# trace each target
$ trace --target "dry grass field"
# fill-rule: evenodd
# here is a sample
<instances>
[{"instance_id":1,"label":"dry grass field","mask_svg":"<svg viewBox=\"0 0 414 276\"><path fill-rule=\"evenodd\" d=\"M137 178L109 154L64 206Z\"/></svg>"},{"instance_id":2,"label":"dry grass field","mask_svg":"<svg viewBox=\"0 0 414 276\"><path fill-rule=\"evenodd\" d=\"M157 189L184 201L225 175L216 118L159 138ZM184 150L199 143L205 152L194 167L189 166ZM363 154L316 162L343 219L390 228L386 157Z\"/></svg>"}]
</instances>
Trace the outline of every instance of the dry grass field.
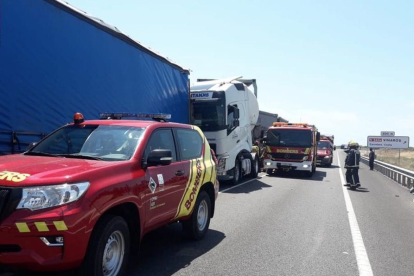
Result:
<instances>
[{"instance_id":1,"label":"dry grass field","mask_svg":"<svg viewBox=\"0 0 414 276\"><path fill-rule=\"evenodd\" d=\"M398 149L381 149L375 150L376 156L376 160L385 162L394 165L413 171L414 171L414 148L411 148L407 149L402 149L401 152L401 160L399 164L399 153ZM367 148L362 148L360 153L364 156L368 157L369 149Z\"/></svg>"}]
</instances>

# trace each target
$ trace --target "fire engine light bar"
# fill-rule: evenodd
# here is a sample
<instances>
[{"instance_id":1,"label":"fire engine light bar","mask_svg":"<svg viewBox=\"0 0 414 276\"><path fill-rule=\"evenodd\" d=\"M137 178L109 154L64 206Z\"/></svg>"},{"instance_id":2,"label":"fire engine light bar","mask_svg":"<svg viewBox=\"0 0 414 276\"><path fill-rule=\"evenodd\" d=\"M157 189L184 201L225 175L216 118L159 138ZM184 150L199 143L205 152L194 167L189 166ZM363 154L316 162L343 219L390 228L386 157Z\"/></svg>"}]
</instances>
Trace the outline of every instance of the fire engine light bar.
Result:
<instances>
[{"instance_id":1,"label":"fire engine light bar","mask_svg":"<svg viewBox=\"0 0 414 276\"><path fill-rule=\"evenodd\" d=\"M284 126L299 126L306 127L309 125L306 123L285 123L279 122L275 122L274 121L273 126L277 127Z\"/></svg>"},{"instance_id":2,"label":"fire engine light bar","mask_svg":"<svg viewBox=\"0 0 414 276\"><path fill-rule=\"evenodd\" d=\"M100 119L113 119L132 118L148 118L162 120L167 120L171 119L171 114L155 113L101 113L100 115Z\"/></svg>"}]
</instances>

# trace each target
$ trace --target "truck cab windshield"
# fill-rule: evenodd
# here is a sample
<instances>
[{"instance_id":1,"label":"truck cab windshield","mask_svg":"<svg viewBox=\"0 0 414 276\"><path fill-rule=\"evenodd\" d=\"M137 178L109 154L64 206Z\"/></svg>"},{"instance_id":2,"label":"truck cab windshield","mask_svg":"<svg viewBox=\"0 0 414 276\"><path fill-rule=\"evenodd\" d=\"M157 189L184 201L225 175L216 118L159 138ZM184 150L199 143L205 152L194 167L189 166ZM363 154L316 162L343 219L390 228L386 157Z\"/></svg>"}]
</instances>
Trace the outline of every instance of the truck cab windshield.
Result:
<instances>
[{"instance_id":1,"label":"truck cab windshield","mask_svg":"<svg viewBox=\"0 0 414 276\"><path fill-rule=\"evenodd\" d=\"M216 98L211 99L201 100L191 100L191 124L195 125L199 127L204 131L215 131L225 129L227 128L226 123L226 115L225 108L224 99Z\"/></svg>"},{"instance_id":2,"label":"truck cab windshield","mask_svg":"<svg viewBox=\"0 0 414 276\"><path fill-rule=\"evenodd\" d=\"M329 149L331 146L330 142L326 141L319 141L318 144L318 149Z\"/></svg>"},{"instance_id":3,"label":"truck cab windshield","mask_svg":"<svg viewBox=\"0 0 414 276\"><path fill-rule=\"evenodd\" d=\"M291 147L312 147L312 131L298 130L274 129L272 129L267 132L267 139L266 143L268 146Z\"/></svg>"}]
</instances>

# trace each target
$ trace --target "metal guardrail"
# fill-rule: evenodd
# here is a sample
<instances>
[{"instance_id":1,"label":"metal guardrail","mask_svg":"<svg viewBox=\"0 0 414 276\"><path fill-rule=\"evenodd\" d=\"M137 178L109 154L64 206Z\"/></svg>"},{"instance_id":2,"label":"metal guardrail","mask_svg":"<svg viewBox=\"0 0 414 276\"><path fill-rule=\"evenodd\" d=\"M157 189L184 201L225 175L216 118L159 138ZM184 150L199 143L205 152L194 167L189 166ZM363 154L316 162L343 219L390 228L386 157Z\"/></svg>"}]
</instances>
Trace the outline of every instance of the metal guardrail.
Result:
<instances>
[{"instance_id":1,"label":"metal guardrail","mask_svg":"<svg viewBox=\"0 0 414 276\"><path fill-rule=\"evenodd\" d=\"M375 160L374 163L374 169L378 171L384 175L390 178L396 182L406 187L411 190L409 191L414 194L414 171L407 170L387 163ZM366 157L362 157L361 160L363 164L369 165L369 159Z\"/></svg>"}]
</instances>

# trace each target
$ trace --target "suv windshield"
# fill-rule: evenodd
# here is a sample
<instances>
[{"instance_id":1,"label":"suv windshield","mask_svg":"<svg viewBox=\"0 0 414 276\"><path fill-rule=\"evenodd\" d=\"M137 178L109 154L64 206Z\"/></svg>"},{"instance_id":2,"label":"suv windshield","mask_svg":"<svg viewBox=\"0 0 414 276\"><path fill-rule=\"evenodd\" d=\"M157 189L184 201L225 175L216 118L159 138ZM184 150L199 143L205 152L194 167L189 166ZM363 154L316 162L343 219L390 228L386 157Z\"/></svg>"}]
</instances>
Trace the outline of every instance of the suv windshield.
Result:
<instances>
[{"instance_id":1,"label":"suv windshield","mask_svg":"<svg viewBox=\"0 0 414 276\"><path fill-rule=\"evenodd\" d=\"M90 125L82 126L70 125L59 129L47 137L26 153L26 155L53 156L72 158L92 159L110 161L117 161L128 160L133 156L144 131L144 128L131 127L127 126L103 125Z\"/></svg>"},{"instance_id":2,"label":"suv windshield","mask_svg":"<svg viewBox=\"0 0 414 276\"><path fill-rule=\"evenodd\" d=\"M226 123L226 114L225 110L224 99L214 98L215 99L201 100L191 100L191 124L198 126L204 131L213 131L225 129L227 128Z\"/></svg>"},{"instance_id":3,"label":"suv windshield","mask_svg":"<svg viewBox=\"0 0 414 276\"><path fill-rule=\"evenodd\" d=\"M318 149L329 149L330 147L330 142L326 141L319 141L318 144Z\"/></svg>"},{"instance_id":4,"label":"suv windshield","mask_svg":"<svg viewBox=\"0 0 414 276\"><path fill-rule=\"evenodd\" d=\"M298 130L276 129L272 129L267 132L267 139L266 144L270 146L293 147L312 147L312 131Z\"/></svg>"}]
</instances>

